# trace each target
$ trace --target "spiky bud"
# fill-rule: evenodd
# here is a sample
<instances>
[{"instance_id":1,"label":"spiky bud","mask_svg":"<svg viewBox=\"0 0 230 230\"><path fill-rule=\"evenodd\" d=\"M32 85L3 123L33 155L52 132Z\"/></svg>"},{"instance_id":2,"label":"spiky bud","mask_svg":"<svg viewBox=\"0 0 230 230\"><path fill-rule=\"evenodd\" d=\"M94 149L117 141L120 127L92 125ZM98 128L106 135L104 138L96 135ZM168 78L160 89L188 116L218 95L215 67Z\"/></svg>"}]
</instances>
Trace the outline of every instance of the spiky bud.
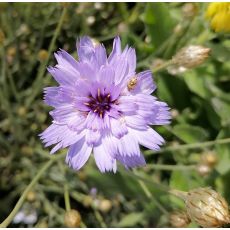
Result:
<instances>
[{"instance_id":1,"label":"spiky bud","mask_svg":"<svg viewBox=\"0 0 230 230\"><path fill-rule=\"evenodd\" d=\"M175 63L175 65L189 69L193 68L203 63L210 55L211 49L209 48L197 45L189 45L189 46L182 48L172 59L174 65Z\"/></svg>"},{"instance_id":2,"label":"spiky bud","mask_svg":"<svg viewBox=\"0 0 230 230\"><path fill-rule=\"evenodd\" d=\"M169 219L171 226L177 228L183 228L187 226L191 221L187 213L183 211L175 211L170 214Z\"/></svg>"},{"instance_id":3,"label":"spiky bud","mask_svg":"<svg viewBox=\"0 0 230 230\"><path fill-rule=\"evenodd\" d=\"M203 227L219 227L224 225L228 223L230 223L230 217L229 212L228 205L224 198L215 191L210 188L198 188L188 192L185 198L184 198L188 215L194 221L199 225Z\"/></svg>"},{"instance_id":4,"label":"spiky bud","mask_svg":"<svg viewBox=\"0 0 230 230\"><path fill-rule=\"evenodd\" d=\"M64 220L65 226L66 226L70 228L72 228L79 227L81 222L81 216L79 212L76 210L72 209L68 211L65 214Z\"/></svg>"}]
</instances>

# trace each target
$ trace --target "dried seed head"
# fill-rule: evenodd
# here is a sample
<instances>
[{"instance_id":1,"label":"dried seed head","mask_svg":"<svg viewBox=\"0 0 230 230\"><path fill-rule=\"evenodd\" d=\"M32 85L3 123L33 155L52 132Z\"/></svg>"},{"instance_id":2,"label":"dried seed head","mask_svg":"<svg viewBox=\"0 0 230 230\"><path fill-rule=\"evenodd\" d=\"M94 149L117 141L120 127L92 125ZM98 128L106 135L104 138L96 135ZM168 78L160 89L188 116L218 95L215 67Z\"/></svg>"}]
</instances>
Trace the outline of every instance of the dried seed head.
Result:
<instances>
[{"instance_id":1,"label":"dried seed head","mask_svg":"<svg viewBox=\"0 0 230 230\"><path fill-rule=\"evenodd\" d=\"M171 226L177 228L183 228L187 226L191 221L187 213L183 211L175 211L170 214L169 219Z\"/></svg>"},{"instance_id":2,"label":"dried seed head","mask_svg":"<svg viewBox=\"0 0 230 230\"><path fill-rule=\"evenodd\" d=\"M181 66L185 68L193 68L203 63L210 55L211 50L212 49L197 45L191 45L181 49L172 59L173 63L179 66Z\"/></svg>"},{"instance_id":3,"label":"dried seed head","mask_svg":"<svg viewBox=\"0 0 230 230\"><path fill-rule=\"evenodd\" d=\"M65 226L70 227L68 228L72 228L79 227L81 222L81 216L79 212L77 210L71 209L71 210L66 212L65 215L64 220Z\"/></svg>"},{"instance_id":4,"label":"dried seed head","mask_svg":"<svg viewBox=\"0 0 230 230\"><path fill-rule=\"evenodd\" d=\"M230 223L230 217L229 212L228 205L224 198L221 196L215 191L210 188L198 188L188 192L186 198L185 196L185 201L187 212L190 218L198 224L203 227L219 227L225 225L225 224Z\"/></svg>"},{"instance_id":5,"label":"dried seed head","mask_svg":"<svg viewBox=\"0 0 230 230\"><path fill-rule=\"evenodd\" d=\"M99 206L99 210L105 213L109 212L111 210L112 206L112 202L110 200L104 199L100 201Z\"/></svg>"}]
</instances>

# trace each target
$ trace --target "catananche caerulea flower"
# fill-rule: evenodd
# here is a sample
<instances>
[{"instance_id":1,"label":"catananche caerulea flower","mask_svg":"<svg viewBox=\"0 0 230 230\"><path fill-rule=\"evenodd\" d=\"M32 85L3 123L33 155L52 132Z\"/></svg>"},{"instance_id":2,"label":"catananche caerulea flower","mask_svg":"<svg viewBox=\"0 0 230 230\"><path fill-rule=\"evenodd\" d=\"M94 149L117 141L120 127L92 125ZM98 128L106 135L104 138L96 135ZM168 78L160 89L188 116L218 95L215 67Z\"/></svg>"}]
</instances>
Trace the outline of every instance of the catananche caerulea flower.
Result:
<instances>
[{"instance_id":1,"label":"catananche caerulea flower","mask_svg":"<svg viewBox=\"0 0 230 230\"><path fill-rule=\"evenodd\" d=\"M77 49L79 60L77 61L63 49L54 54L58 63L55 67L49 67L48 70L54 78L59 84L59 86L45 88L45 103L55 108L50 113L53 119L53 123L40 135L46 147L52 145L56 146L51 150L51 154L62 148L69 147L66 159L66 163L75 170L79 170L87 161L92 153L96 163L101 172L112 171L116 171L118 161L127 168L145 165L145 159L140 151L139 144L153 150L158 150L164 142L163 138L155 131L149 125L163 125L169 123L170 116L169 109L166 103L158 101L151 93L157 88L153 81L151 71L147 70L136 74L136 58L135 49L127 47L122 51L119 36L114 39L112 52L107 59L105 47L102 44L94 45L89 37L82 37L77 43Z\"/></svg>"}]
</instances>

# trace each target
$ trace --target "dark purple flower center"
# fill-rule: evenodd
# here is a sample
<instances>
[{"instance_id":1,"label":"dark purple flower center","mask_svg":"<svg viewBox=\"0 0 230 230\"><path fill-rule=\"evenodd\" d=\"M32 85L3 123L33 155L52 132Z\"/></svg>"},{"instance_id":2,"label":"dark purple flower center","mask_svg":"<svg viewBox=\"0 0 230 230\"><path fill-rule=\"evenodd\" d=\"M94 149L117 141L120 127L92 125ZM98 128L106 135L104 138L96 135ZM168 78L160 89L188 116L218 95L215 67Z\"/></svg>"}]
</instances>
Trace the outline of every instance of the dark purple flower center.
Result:
<instances>
[{"instance_id":1,"label":"dark purple flower center","mask_svg":"<svg viewBox=\"0 0 230 230\"><path fill-rule=\"evenodd\" d=\"M86 105L95 113L97 113L102 119L104 116L105 112L110 110L112 102L113 103L115 102L111 100L111 95L109 93L104 95L102 94L101 93L99 88L98 91L96 98L91 95L89 96L90 100Z\"/></svg>"}]
</instances>

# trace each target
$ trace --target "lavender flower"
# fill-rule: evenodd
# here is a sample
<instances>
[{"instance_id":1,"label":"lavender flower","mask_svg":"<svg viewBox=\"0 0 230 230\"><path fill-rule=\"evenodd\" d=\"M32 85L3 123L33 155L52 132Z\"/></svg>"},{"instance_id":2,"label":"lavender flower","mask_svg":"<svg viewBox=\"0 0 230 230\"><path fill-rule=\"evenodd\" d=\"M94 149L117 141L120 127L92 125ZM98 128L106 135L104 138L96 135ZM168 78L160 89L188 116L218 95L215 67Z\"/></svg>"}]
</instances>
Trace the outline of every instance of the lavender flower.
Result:
<instances>
[{"instance_id":1,"label":"lavender flower","mask_svg":"<svg viewBox=\"0 0 230 230\"><path fill-rule=\"evenodd\" d=\"M53 123L40 135L46 147L55 144L55 147L51 151L51 155L61 148L69 147L66 159L66 163L75 170L79 170L87 161L92 153L93 153L97 166L101 172L111 171L116 172L117 160L127 168L145 165L145 159L140 151L139 144L153 150L158 150L164 142L163 138L149 126L152 125L163 125L169 123L170 116L169 109L166 103L158 101L151 94L156 88L152 78L151 70L146 71L136 74L136 57L135 50L127 46L122 52L121 47L120 37L115 37L112 51L108 58L104 46L99 44L94 46L89 37L82 37L77 44L77 49L79 61L77 61L63 49L54 54L58 63L55 67L49 67L48 70L54 78L60 85L56 87L49 87L45 88L45 103L55 108L49 113L53 118Z\"/></svg>"}]
</instances>

